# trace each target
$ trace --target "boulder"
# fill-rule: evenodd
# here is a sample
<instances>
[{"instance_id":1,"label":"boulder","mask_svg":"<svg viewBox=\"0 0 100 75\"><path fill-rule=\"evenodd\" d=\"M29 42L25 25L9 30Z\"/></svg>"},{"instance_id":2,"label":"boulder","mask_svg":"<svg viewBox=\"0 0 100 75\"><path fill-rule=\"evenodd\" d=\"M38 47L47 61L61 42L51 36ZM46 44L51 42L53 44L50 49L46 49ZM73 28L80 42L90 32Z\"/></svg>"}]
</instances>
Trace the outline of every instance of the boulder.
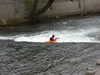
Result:
<instances>
[{"instance_id":1,"label":"boulder","mask_svg":"<svg viewBox=\"0 0 100 75\"><path fill-rule=\"evenodd\" d=\"M95 71L87 71L85 75L95 75Z\"/></svg>"},{"instance_id":2,"label":"boulder","mask_svg":"<svg viewBox=\"0 0 100 75\"><path fill-rule=\"evenodd\" d=\"M95 75L96 71L92 68L90 67L86 69L88 70L87 71L85 75Z\"/></svg>"},{"instance_id":3,"label":"boulder","mask_svg":"<svg viewBox=\"0 0 100 75\"><path fill-rule=\"evenodd\" d=\"M100 59L97 59L96 61L96 65L100 65Z\"/></svg>"}]
</instances>

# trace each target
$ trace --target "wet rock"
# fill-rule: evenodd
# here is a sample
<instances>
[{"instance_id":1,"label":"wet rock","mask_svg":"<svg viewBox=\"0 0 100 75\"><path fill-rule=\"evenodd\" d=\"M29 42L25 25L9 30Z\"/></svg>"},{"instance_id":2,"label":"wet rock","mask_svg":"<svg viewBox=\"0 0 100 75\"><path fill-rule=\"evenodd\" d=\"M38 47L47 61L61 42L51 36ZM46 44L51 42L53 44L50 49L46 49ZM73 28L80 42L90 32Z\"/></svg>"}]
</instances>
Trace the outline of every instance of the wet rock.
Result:
<instances>
[{"instance_id":1,"label":"wet rock","mask_svg":"<svg viewBox=\"0 0 100 75\"><path fill-rule=\"evenodd\" d=\"M94 71L94 68L88 67L87 70L90 71Z\"/></svg>"},{"instance_id":2,"label":"wet rock","mask_svg":"<svg viewBox=\"0 0 100 75\"><path fill-rule=\"evenodd\" d=\"M95 75L95 70L92 68L87 68L87 71L85 75Z\"/></svg>"},{"instance_id":3,"label":"wet rock","mask_svg":"<svg viewBox=\"0 0 100 75\"><path fill-rule=\"evenodd\" d=\"M97 59L96 61L96 65L100 65L100 59Z\"/></svg>"},{"instance_id":4,"label":"wet rock","mask_svg":"<svg viewBox=\"0 0 100 75\"><path fill-rule=\"evenodd\" d=\"M85 75L95 75L95 71L87 71Z\"/></svg>"}]
</instances>

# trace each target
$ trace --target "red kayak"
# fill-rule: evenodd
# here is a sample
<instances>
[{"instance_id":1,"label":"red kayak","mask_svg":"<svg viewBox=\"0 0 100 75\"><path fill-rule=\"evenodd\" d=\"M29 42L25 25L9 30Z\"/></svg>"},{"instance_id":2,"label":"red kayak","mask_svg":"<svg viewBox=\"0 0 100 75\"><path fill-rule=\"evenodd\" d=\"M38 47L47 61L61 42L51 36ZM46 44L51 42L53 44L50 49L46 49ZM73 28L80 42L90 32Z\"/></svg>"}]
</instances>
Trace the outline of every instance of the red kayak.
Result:
<instances>
[{"instance_id":1,"label":"red kayak","mask_svg":"<svg viewBox=\"0 0 100 75\"><path fill-rule=\"evenodd\" d=\"M47 41L44 43L55 43L57 41L55 40L51 41Z\"/></svg>"}]
</instances>

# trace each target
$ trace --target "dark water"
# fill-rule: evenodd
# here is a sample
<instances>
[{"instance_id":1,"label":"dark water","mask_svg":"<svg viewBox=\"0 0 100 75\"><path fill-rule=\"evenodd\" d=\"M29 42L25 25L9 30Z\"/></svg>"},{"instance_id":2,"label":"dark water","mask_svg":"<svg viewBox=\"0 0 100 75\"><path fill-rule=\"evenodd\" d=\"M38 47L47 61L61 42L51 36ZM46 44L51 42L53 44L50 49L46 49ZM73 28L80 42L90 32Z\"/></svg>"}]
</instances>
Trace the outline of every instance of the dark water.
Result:
<instances>
[{"instance_id":1,"label":"dark water","mask_svg":"<svg viewBox=\"0 0 100 75\"><path fill-rule=\"evenodd\" d=\"M84 75L88 67L92 67L95 68L96 66L96 59L99 58L100 58L100 44L99 40L100 36L99 34L100 24L100 16L93 16L91 17L82 18L74 19L63 19L55 22L42 24L38 24L33 26L12 27L6 28L0 28L0 70L0 75ZM42 39L44 38L43 36L50 33L49 31L54 31L60 37L65 37L64 40L68 41L64 43L54 43L48 44L41 42L36 43L33 39L35 39L39 40L39 37L34 38L34 36L40 35L41 34ZM28 38L25 39L30 39L34 41L27 42L27 40L24 42L16 42L15 39L23 36ZM73 40L81 40L77 42L79 43L73 42ZM86 41L88 42L81 42L82 40ZM32 36L31 38L26 36ZM91 41L91 37L95 39L93 39ZM58 32L62 31L62 33L60 33ZM94 40L96 41L94 44ZM64 34L63 32L64 29Z\"/></svg>"},{"instance_id":2,"label":"dark water","mask_svg":"<svg viewBox=\"0 0 100 75\"><path fill-rule=\"evenodd\" d=\"M33 43L21 42L7 41L2 41L1 39L0 48L0 75L84 75L88 67L92 67L94 68L96 67L95 63L97 58L100 58L100 44L96 43L63 43L43 44L45 43Z\"/></svg>"}]
</instances>

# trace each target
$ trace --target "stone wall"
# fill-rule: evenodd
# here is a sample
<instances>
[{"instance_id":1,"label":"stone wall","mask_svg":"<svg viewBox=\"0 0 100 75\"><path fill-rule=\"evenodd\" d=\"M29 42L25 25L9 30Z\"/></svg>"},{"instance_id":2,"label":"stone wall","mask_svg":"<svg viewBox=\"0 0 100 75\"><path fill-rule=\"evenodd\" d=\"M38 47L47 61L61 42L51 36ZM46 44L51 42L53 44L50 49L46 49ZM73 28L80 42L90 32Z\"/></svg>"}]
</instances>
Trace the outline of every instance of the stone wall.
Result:
<instances>
[{"instance_id":1,"label":"stone wall","mask_svg":"<svg viewBox=\"0 0 100 75\"><path fill-rule=\"evenodd\" d=\"M73 1L69 0L56 0L51 7L52 8L47 9L49 10L43 15L48 16L58 16L71 15L78 14L83 15L84 13L93 12L100 12L100 0L71 0Z\"/></svg>"},{"instance_id":2,"label":"stone wall","mask_svg":"<svg viewBox=\"0 0 100 75\"><path fill-rule=\"evenodd\" d=\"M83 15L84 13L93 12L100 12L100 0L55 0L55 1L51 7L51 8L48 9L46 13L44 13L44 16L59 16L72 15L79 14ZM24 14L27 12L23 9L25 9L25 0L0 0L0 19L10 19L21 18L27 15Z\"/></svg>"},{"instance_id":3,"label":"stone wall","mask_svg":"<svg viewBox=\"0 0 100 75\"><path fill-rule=\"evenodd\" d=\"M0 0L0 19L13 19L23 17L25 12L24 9L24 0Z\"/></svg>"}]
</instances>

